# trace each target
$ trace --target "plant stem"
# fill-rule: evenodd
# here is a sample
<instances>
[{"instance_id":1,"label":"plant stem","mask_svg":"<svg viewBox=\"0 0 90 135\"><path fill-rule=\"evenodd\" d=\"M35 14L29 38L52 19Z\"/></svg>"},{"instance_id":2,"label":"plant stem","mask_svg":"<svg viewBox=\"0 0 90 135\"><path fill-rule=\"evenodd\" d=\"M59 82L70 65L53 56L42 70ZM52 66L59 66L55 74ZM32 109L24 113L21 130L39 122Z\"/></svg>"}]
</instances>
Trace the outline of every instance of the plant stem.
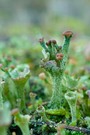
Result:
<instances>
[{"instance_id":1,"label":"plant stem","mask_svg":"<svg viewBox=\"0 0 90 135\"><path fill-rule=\"evenodd\" d=\"M70 42L70 38L65 37L64 39L64 43L62 47L62 50L64 54L67 54L68 52L68 50Z\"/></svg>"},{"instance_id":2,"label":"plant stem","mask_svg":"<svg viewBox=\"0 0 90 135\"><path fill-rule=\"evenodd\" d=\"M21 128L19 124L19 126L22 131L23 135L30 135L30 133L28 124L23 124L22 122Z\"/></svg>"},{"instance_id":3,"label":"plant stem","mask_svg":"<svg viewBox=\"0 0 90 135\"><path fill-rule=\"evenodd\" d=\"M77 120L76 115L76 105L77 99L77 95L76 91L74 92L70 91L70 92L65 93L65 97L69 105L71 113L72 120L71 124L77 125L76 124Z\"/></svg>"},{"instance_id":4,"label":"plant stem","mask_svg":"<svg viewBox=\"0 0 90 135\"><path fill-rule=\"evenodd\" d=\"M77 118L76 117L76 104L72 104L74 105L70 106L71 114L72 118L72 122L75 122Z\"/></svg>"},{"instance_id":5,"label":"plant stem","mask_svg":"<svg viewBox=\"0 0 90 135\"><path fill-rule=\"evenodd\" d=\"M63 47L62 45L62 51L64 55L63 58L62 63L61 61L60 66L64 73L64 69L65 70L68 57L68 51L70 42L70 38L66 38L65 36Z\"/></svg>"},{"instance_id":6,"label":"plant stem","mask_svg":"<svg viewBox=\"0 0 90 135\"><path fill-rule=\"evenodd\" d=\"M52 77L53 85L52 83L53 87L53 94L52 95L50 104L51 108L55 109L59 109L62 105L63 94L61 80L62 82L62 74L57 74L59 75L53 75Z\"/></svg>"},{"instance_id":7,"label":"plant stem","mask_svg":"<svg viewBox=\"0 0 90 135\"><path fill-rule=\"evenodd\" d=\"M22 109L23 110L26 108L25 101L24 89L22 87L18 86L17 89L18 94L18 98L21 100L20 103L20 110L22 113Z\"/></svg>"},{"instance_id":8,"label":"plant stem","mask_svg":"<svg viewBox=\"0 0 90 135\"><path fill-rule=\"evenodd\" d=\"M15 113L14 120L15 124L19 126L21 130L23 135L30 135L29 126L29 119L30 119L29 115L23 115L18 112L17 113L16 115Z\"/></svg>"}]
</instances>

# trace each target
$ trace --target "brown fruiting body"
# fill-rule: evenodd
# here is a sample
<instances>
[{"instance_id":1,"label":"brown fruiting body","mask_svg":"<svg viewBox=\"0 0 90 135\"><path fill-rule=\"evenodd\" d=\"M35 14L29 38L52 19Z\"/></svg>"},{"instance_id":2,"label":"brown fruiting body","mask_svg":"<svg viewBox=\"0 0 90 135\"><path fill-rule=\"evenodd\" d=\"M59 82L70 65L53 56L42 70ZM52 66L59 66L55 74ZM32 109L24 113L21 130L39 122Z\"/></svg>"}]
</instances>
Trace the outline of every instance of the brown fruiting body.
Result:
<instances>
[{"instance_id":1,"label":"brown fruiting body","mask_svg":"<svg viewBox=\"0 0 90 135\"><path fill-rule=\"evenodd\" d=\"M54 44L57 44L56 40L54 40L50 41Z\"/></svg>"},{"instance_id":2,"label":"brown fruiting body","mask_svg":"<svg viewBox=\"0 0 90 135\"><path fill-rule=\"evenodd\" d=\"M56 59L58 60L62 60L63 56L63 54L62 53L58 53L57 55L56 53Z\"/></svg>"},{"instance_id":3,"label":"brown fruiting body","mask_svg":"<svg viewBox=\"0 0 90 135\"><path fill-rule=\"evenodd\" d=\"M11 111L11 115L15 115L19 113L19 109L17 108L16 108Z\"/></svg>"},{"instance_id":4,"label":"brown fruiting body","mask_svg":"<svg viewBox=\"0 0 90 135\"><path fill-rule=\"evenodd\" d=\"M43 80L47 79L46 78L45 73L43 72L39 74L39 78Z\"/></svg>"},{"instance_id":5,"label":"brown fruiting body","mask_svg":"<svg viewBox=\"0 0 90 135\"><path fill-rule=\"evenodd\" d=\"M50 46L52 41L50 39L47 43L46 41L46 45L49 46Z\"/></svg>"},{"instance_id":6,"label":"brown fruiting body","mask_svg":"<svg viewBox=\"0 0 90 135\"><path fill-rule=\"evenodd\" d=\"M63 54L61 53L59 53L55 56L62 57L63 57Z\"/></svg>"},{"instance_id":7,"label":"brown fruiting body","mask_svg":"<svg viewBox=\"0 0 90 135\"><path fill-rule=\"evenodd\" d=\"M81 89L85 91L87 90L87 87L85 86L84 85Z\"/></svg>"},{"instance_id":8,"label":"brown fruiting body","mask_svg":"<svg viewBox=\"0 0 90 135\"><path fill-rule=\"evenodd\" d=\"M41 43L45 42L44 41L44 38L40 38L39 41Z\"/></svg>"},{"instance_id":9,"label":"brown fruiting body","mask_svg":"<svg viewBox=\"0 0 90 135\"><path fill-rule=\"evenodd\" d=\"M63 34L63 36L70 37L72 37L73 34L72 31L65 31Z\"/></svg>"},{"instance_id":10,"label":"brown fruiting body","mask_svg":"<svg viewBox=\"0 0 90 135\"><path fill-rule=\"evenodd\" d=\"M5 66L4 71L8 71L8 67L6 67Z\"/></svg>"},{"instance_id":11,"label":"brown fruiting body","mask_svg":"<svg viewBox=\"0 0 90 135\"><path fill-rule=\"evenodd\" d=\"M51 40L50 41L49 39L48 44L51 45Z\"/></svg>"},{"instance_id":12,"label":"brown fruiting body","mask_svg":"<svg viewBox=\"0 0 90 135\"><path fill-rule=\"evenodd\" d=\"M11 65L10 68L14 69L16 67L13 65Z\"/></svg>"}]
</instances>

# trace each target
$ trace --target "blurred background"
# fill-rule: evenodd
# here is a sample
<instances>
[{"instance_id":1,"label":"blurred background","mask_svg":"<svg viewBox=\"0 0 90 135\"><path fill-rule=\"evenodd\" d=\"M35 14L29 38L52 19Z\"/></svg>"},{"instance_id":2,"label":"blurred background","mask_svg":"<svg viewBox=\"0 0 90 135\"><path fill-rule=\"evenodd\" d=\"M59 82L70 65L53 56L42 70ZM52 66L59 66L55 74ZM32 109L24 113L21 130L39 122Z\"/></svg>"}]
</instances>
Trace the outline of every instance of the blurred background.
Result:
<instances>
[{"instance_id":1,"label":"blurred background","mask_svg":"<svg viewBox=\"0 0 90 135\"><path fill-rule=\"evenodd\" d=\"M41 57L42 59L42 55L41 51L42 49L38 42L38 38L44 37L45 41L51 39L56 39L60 46L62 44L63 40L62 32L66 30L72 30L74 34L73 38L71 42L70 51L70 57L75 57L78 62L80 67L83 65L86 65L86 59L88 59L87 63L89 63L90 61L90 38L89 40L90 32L90 26L89 28L90 20L90 0L0 0L0 59L7 55L8 56L12 56L17 62L18 63L26 63L30 64L30 68L34 74L39 74L38 69L42 70L39 68L40 62ZM75 60L74 63L75 65ZM78 65L77 68L78 70Z\"/></svg>"},{"instance_id":2,"label":"blurred background","mask_svg":"<svg viewBox=\"0 0 90 135\"><path fill-rule=\"evenodd\" d=\"M90 35L90 26L89 28L90 20L90 0L0 0L0 39L2 39L6 37L9 37L13 35L21 35L25 34L26 35L33 34L35 35L43 33L55 33L53 34L59 33L67 29L71 29L76 33L80 33L80 35Z\"/></svg>"},{"instance_id":3,"label":"blurred background","mask_svg":"<svg viewBox=\"0 0 90 135\"><path fill-rule=\"evenodd\" d=\"M40 68L40 60L43 58L42 53L42 48L39 43L38 40L39 38L44 37L46 41L50 39L54 39L57 41L58 45L62 45L63 39L62 32L68 30L69 30L73 31L74 35L71 41L70 49L69 52L69 56L68 65L65 69L71 74L77 74L78 77L82 71L84 75L83 71L89 71L89 76L90 74L90 25L90 0L0 0L0 63L2 63L3 64L6 60L11 59L11 64L15 66L22 63L26 63L30 66L31 74L31 82L29 83L33 84L33 86L39 83L40 83L40 87L37 85L40 89L41 92L42 90L42 81L38 79L40 77L38 77L40 73L45 72L44 70ZM51 85L45 80L45 85L49 84L51 88ZM50 80L49 76L45 73L48 79L46 80ZM6 62L6 68L8 67ZM32 78L34 75L34 79ZM34 81L35 79L35 83L33 83Z\"/></svg>"}]
</instances>

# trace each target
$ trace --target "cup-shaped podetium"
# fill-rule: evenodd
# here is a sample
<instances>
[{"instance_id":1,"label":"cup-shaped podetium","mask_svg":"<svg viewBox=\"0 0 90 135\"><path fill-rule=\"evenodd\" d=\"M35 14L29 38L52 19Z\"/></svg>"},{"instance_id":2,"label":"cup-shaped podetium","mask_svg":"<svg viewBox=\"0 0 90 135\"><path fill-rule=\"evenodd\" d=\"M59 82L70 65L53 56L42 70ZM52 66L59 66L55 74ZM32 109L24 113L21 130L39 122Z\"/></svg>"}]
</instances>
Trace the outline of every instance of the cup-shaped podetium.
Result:
<instances>
[{"instance_id":1,"label":"cup-shaped podetium","mask_svg":"<svg viewBox=\"0 0 90 135\"><path fill-rule=\"evenodd\" d=\"M77 119L76 114L77 116L76 112L76 108L77 98L77 92L75 91L76 92L70 91L66 93L65 94L65 98L67 101L69 105L71 113L72 120L71 125L76 125Z\"/></svg>"},{"instance_id":2,"label":"cup-shaped podetium","mask_svg":"<svg viewBox=\"0 0 90 135\"><path fill-rule=\"evenodd\" d=\"M15 84L17 91L18 95L18 99L22 100L19 102L21 102L20 105L20 110L26 109L25 108L25 100L24 87L30 76L30 69L28 65L26 64L23 64L19 65L9 73L11 77L11 78Z\"/></svg>"},{"instance_id":3,"label":"cup-shaped podetium","mask_svg":"<svg viewBox=\"0 0 90 135\"><path fill-rule=\"evenodd\" d=\"M24 115L20 114L19 110L18 109L14 109L12 112L12 114L14 117L14 121L17 126L19 126L19 127L21 130L23 135L30 135L29 125L29 121L31 117L30 115Z\"/></svg>"},{"instance_id":4,"label":"cup-shaped podetium","mask_svg":"<svg viewBox=\"0 0 90 135\"><path fill-rule=\"evenodd\" d=\"M19 65L14 69L10 72L10 75L14 82L15 82L16 86L20 85L20 87L24 87L25 83L26 83L30 76L30 69L28 65L26 64L22 64L20 65Z\"/></svg>"}]
</instances>

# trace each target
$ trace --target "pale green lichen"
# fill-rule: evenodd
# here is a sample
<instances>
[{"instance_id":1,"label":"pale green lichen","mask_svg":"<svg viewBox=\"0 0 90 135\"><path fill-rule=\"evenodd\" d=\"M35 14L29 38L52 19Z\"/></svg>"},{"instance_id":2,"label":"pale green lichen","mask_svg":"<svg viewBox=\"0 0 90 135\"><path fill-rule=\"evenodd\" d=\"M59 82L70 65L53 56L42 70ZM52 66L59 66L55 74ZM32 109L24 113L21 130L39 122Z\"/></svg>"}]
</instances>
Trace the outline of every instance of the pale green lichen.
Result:
<instances>
[{"instance_id":1,"label":"pale green lichen","mask_svg":"<svg viewBox=\"0 0 90 135\"><path fill-rule=\"evenodd\" d=\"M21 130L23 135L30 135L29 125L30 115L24 115L20 114L20 113L17 108L15 111L14 110L12 114L14 115L14 122L18 127L19 125L19 127Z\"/></svg>"},{"instance_id":2,"label":"pale green lichen","mask_svg":"<svg viewBox=\"0 0 90 135\"><path fill-rule=\"evenodd\" d=\"M76 107L77 99L77 92L75 91L76 92L70 91L66 93L65 94L65 98L67 101L69 105L71 113L72 120L71 125L76 125L77 119Z\"/></svg>"},{"instance_id":3,"label":"pale green lichen","mask_svg":"<svg viewBox=\"0 0 90 135\"><path fill-rule=\"evenodd\" d=\"M86 116L88 117L85 117L85 121L89 129L90 127L90 117Z\"/></svg>"},{"instance_id":4,"label":"pale green lichen","mask_svg":"<svg viewBox=\"0 0 90 135\"><path fill-rule=\"evenodd\" d=\"M48 109L46 110L46 114L51 115L55 115L56 116L61 115L63 115L61 116L66 115L66 110L63 108L59 108L61 109Z\"/></svg>"},{"instance_id":5,"label":"pale green lichen","mask_svg":"<svg viewBox=\"0 0 90 135\"><path fill-rule=\"evenodd\" d=\"M63 77L63 73L64 73L68 57L68 51L70 40L72 36L72 32L70 31L68 31L64 33L63 34L65 38L64 42L62 46L57 45L57 42L54 40L49 40L49 41L45 43L44 39L43 38L39 40L40 43L43 48L44 59L41 60L41 67L42 67L48 72L49 72L52 78L53 84L52 82L53 86L53 92L52 97L50 102L49 107L55 109L57 108L58 109L62 107L63 105L63 97L64 99L62 84L61 82Z\"/></svg>"},{"instance_id":6,"label":"pale green lichen","mask_svg":"<svg viewBox=\"0 0 90 135\"><path fill-rule=\"evenodd\" d=\"M30 69L28 65L26 64L23 64L16 66L14 69L8 68L7 69L2 66L1 69L4 73L3 80L3 84L1 86L3 90L3 96L5 101L9 101L11 105L12 108L19 107L19 108L22 113L23 110L24 112L26 108L25 101L25 92L24 87L30 76Z\"/></svg>"},{"instance_id":7,"label":"pale green lichen","mask_svg":"<svg viewBox=\"0 0 90 135\"><path fill-rule=\"evenodd\" d=\"M18 65L15 69L10 72L9 71L10 76L14 83L16 87L18 95L18 100L20 100L20 107L19 105L20 111L21 111L25 110L26 106L25 108L25 96L24 87L30 76L30 70L28 65L26 64L20 64L22 65Z\"/></svg>"},{"instance_id":8,"label":"pale green lichen","mask_svg":"<svg viewBox=\"0 0 90 135\"><path fill-rule=\"evenodd\" d=\"M0 135L7 135L7 131L9 126L11 123L11 115L9 105L9 103L7 102L3 104L3 107L0 106Z\"/></svg>"}]
</instances>

